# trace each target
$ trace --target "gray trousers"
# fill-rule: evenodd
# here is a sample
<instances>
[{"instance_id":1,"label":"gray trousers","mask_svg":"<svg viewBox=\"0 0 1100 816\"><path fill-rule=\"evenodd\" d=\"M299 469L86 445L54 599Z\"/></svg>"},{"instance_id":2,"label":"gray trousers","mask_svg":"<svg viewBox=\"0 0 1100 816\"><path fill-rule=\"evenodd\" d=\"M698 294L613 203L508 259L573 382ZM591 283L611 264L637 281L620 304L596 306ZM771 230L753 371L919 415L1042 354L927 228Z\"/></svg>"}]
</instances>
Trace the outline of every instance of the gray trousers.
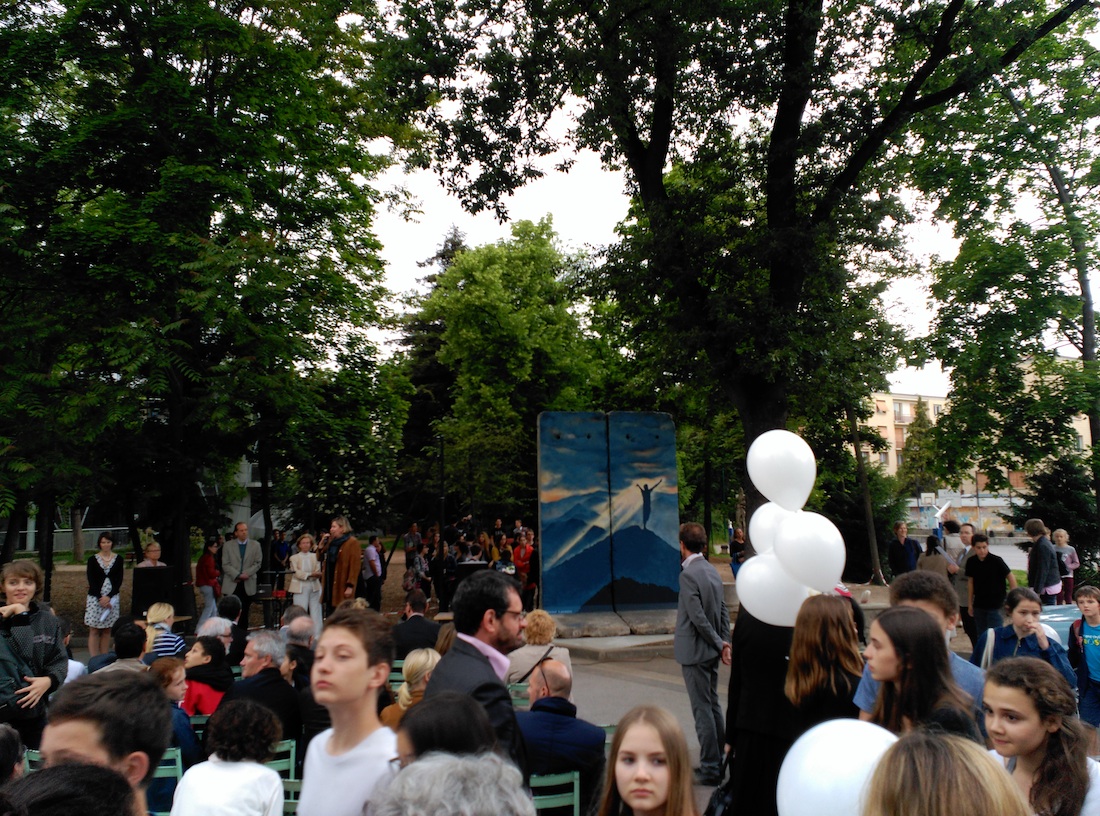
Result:
<instances>
[{"instance_id":1,"label":"gray trousers","mask_svg":"<svg viewBox=\"0 0 1100 816\"><path fill-rule=\"evenodd\" d=\"M686 688L691 705L697 735L700 746L700 770L702 775L717 777L721 770L722 750L724 739L724 722L717 692L719 656L701 663L681 666Z\"/></svg>"}]
</instances>

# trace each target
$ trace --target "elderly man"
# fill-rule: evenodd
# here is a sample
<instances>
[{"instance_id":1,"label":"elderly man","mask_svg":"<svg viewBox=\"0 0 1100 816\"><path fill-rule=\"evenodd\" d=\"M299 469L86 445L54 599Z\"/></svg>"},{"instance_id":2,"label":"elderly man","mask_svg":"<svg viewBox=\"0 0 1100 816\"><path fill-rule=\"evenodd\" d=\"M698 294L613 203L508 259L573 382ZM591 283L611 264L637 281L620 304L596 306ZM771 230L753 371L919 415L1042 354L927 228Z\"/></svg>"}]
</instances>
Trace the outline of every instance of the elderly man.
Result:
<instances>
[{"instance_id":1,"label":"elderly man","mask_svg":"<svg viewBox=\"0 0 1100 816\"><path fill-rule=\"evenodd\" d=\"M576 706L569 701L572 687L572 680L568 667L557 660L547 659L537 664L529 679L530 711L517 712L516 716L525 743L530 772L534 774L545 774L580 771L581 813L587 813L596 795L605 763L605 735L602 728L578 718Z\"/></svg>"},{"instance_id":2,"label":"elderly man","mask_svg":"<svg viewBox=\"0 0 1100 816\"><path fill-rule=\"evenodd\" d=\"M496 733L499 744L527 776L525 752L510 695L503 681L509 667L507 654L521 645L525 619L517 581L501 573L485 570L473 574L460 584L453 601L456 639L433 673L425 692L426 698L441 691L451 690L469 695L483 706Z\"/></svg>"},{"instance_id":3,"label":"elderly man","mask_svg":"<svg viewBox=\"0 0 1100 816\"><path fill-rule=\"evenodd\" d=\"M277 633L267 630L250 634L241 664L241 680L235 683L226 693L219 707L232 700L249 699L264 705L274 712L282 724L283 739L299 740L301 733L301 718L297 691L283 677L280 670L286 651L285 644Z\"/></svg>"},{"instance_id":4,"label":"elderly man","mask_svg":"<svg viewBox=\"0 0 1100 816\"><path fill-rule=\"evenodd\" d=\"M235 595L240 599L242 606L241 620L246 629L248 625L250 604L257 591L257 574L262 564L262 552L259 542L248 537L248 525L244 522L238 522L235 526L233 539L226 542L222 552L222 582L223 596Z\"/></svg>"}]
</instances>

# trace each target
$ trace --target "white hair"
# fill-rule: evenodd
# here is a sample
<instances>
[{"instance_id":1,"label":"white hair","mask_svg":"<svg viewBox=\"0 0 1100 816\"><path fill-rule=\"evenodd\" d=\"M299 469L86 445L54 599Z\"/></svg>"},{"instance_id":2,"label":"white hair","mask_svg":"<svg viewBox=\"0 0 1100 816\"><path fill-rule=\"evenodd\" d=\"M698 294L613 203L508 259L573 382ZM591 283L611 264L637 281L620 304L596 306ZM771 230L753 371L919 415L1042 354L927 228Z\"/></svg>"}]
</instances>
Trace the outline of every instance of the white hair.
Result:
<instances>
[{"instance_id":1,"label":"white hair","mask_svg":"<svg viewBox=\"0 0 1100 816\"><path fill-rule=\"evenodd\" d=\"M532 800L525 791L521 772L508 761L493 753L457 756L441 753L429 753L401 770L370 805L372 816L536 816Z\"/></svg>"},{"instance_id":2,"label":"white hair","mask_svg":"<svg viewBox=\"0 0 1100 816\"><path fill-rule=\"evenodd\" d=\"M228 619L217 617L210 617L198 629L197 636L201 637L205 636L216 637L227 636L231 634L232 628L232 623Z\"/></svg>"}]
</instances>

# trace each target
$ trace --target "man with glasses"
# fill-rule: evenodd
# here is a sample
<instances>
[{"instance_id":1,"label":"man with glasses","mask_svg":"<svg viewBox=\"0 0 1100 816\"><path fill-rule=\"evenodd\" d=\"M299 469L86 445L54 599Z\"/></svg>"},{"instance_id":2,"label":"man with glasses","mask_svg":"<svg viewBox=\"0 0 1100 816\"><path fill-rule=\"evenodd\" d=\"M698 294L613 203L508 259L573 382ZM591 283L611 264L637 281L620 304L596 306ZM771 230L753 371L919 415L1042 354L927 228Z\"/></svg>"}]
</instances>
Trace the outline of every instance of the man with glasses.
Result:
<instances>
[{"instance_id":1,"label":"man with glasses","mask_svg":"<svg viewBox=\"0 0 1100 816\"><path fill-rule=\"evenodd\" d=\"M456 691L470 696L483 706L497 736L499 744L527 777L525 750L509 692L503 681L509 669L507 654L522 645L525 614L520 600L519 585L514 579L495 571L484 570L473 574L460 584L453 599L453 610L456 639L433 672L425 693L426 698L442 691Z\"/></svg>"}]
</instances>

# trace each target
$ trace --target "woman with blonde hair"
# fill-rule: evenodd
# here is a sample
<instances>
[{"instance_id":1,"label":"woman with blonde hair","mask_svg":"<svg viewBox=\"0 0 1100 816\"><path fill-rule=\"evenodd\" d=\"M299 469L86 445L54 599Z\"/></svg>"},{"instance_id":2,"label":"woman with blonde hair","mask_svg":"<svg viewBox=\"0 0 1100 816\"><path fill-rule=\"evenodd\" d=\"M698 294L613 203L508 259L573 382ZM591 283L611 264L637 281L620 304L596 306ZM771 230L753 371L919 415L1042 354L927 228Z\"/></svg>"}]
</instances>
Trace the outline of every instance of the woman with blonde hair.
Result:
<instances>
[{"instance_id":1,"label":"woman with blonde hair","mask_svg":"<svg viewBox=\"0 0 1100 816\"><path fill-rule=\"evenodd\" d=\"M834 596L818 595L804 601L796 618L784 691L795 709L796 736L826 720L838 718L858 718L859 710L853 701L854 693L860 682L863 666L850 605L843 599Z\"/></svg>"},{"instance_id":2,"label":"woman with blonde hair","mask_svg":"<svg viewBox=\"0 0 1100 816\"><path fill-rule=\"evenodd\" d=\"M171 604L161 602L151 605L146 614L146 653L157 658L182 656L187 650L186 643L182 637L173 633L172 628L174 624L174 609Z\"/></svg>"},{"instance_id":3,"label":"woman with blonde hair","mask_svg":"<svg viewBox=\"0 0 1100 816\"><path fill-rule=\"evenodd\" d=\"M534 610L526 615L526 627L523 633L526 644L508 654L509 667L505 680L508 684L525 682L536 665L543 659L557 660L566 666L571 676L573 675L568 648L552 645L556 630L556 622L550 614L543 610Z\"/></svg>"},{"instance_id":4,"label":"woman with blonde hair","mask_svg":"<svg viewBox=\"0 0 1100 816\"><path fill-rule=\"evenodd\" d=\"M322 625L321 600L321 565L314 550L314 539L309 533L305 533L298 538L296 545L298 551L289 558L291 577L289 584L289 590L293 596L294 603L307 610L317 629Z\"/></svg>"},{"instance_id":5,"label":"woman with blonde hair","mask_svg":"<svg viewBox=\"0 0 1100 816\"><path fill-rule=\"evenodd\" d=\"M422 700L427 685L432 673L442 656L433 649L422 648L413 650L407 655L402 666L402 675L405 681L399 688L397 694L397 702L385 707L380 714L381 723L395 731L407 711Z\"/></svg>"},{"instance_id":6,"label":"woman with blonde hair","mask_svg":"<svg viewBox=\"0 0 1100 816\"><path fill-rule=\"evenodd\" d=\"M598 816L698 816L694 798L692 768L685 736L674 716L666 710L657 706L643 705L630 710L618 723L610 752Z\"/></svg>"},{"instance_id":7,"label":"woman with blonde hair","mask_svg":"<svg viewBox=\"0 0 1100 816\"><path fill-rule=\"evenodd\" d=\"M862 816L954 816L958 814L996 814L1000 816L1030 816L1030 809L1012 780L978 744L966 738L921 730L917 730L902 737L882 756L870 780Z\"/></svg>"}]
</instances>

